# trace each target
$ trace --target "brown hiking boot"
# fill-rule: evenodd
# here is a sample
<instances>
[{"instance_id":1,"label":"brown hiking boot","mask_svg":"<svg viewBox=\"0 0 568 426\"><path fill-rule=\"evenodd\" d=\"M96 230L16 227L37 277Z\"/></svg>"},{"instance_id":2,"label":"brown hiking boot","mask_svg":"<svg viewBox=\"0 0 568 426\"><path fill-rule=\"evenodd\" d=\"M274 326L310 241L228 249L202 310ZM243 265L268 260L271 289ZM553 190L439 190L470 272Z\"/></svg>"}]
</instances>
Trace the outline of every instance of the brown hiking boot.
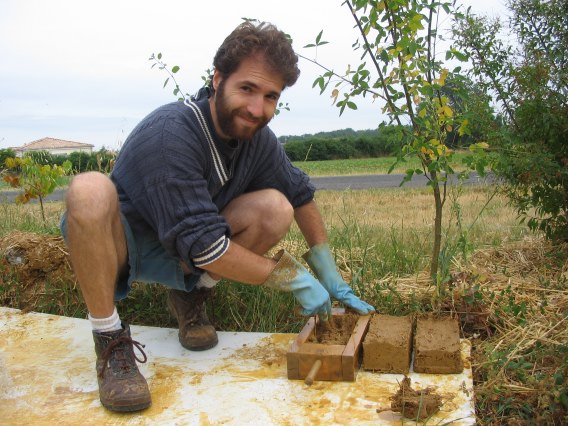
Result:
<instances>
[{"instance_id":1,"label":"brown hiking boot","mask_svg":"<svg viewBox=\"0 0 568 426\"><path fill-rule=\"evenodd\" d=\"M93 336L95 344L95 350L97 357L96 368L98 380L100 400L103 406L110 410L120 412L128 412L141 410L151 406L151 398L147 382L138 369L136 361L143 363L148 359L142 349L143 345L131 339L129 326L123 322L123 329L115 331L102 333L93 331ZM143 359L138 359L134 353L134 345L141 352Z\"/></svg>"},{"instance_id":2,"label":"brown hiking boot","mask_svg":"<svg viewBox=\"0 0 568 426\"><path fill-rule=\"evenodd\" d=\"M212 291L206 288L201 288L188 292L172 289L168 291L168 307L173 316L176 318L179 326L179 341L184 348L195 351L207 350L215 346L218 342L218 338L215 329L211 324L206 313L205 301Z\"/></svg>"}]
</instances>

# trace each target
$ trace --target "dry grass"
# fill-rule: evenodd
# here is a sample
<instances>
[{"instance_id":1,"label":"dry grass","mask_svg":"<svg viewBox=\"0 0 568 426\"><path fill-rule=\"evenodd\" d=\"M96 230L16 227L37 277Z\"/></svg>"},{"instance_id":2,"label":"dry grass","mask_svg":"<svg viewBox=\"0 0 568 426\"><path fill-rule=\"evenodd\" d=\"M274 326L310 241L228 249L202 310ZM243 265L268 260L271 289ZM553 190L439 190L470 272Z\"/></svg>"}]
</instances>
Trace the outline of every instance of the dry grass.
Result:
<instances>
[{"instance_id":1,"label":"dry grass","mask_svg":"<svg viewBox=\"0 0 568 426\"><path fill-rule=\"evenodd\" d=\"M417 189L363 190L338 192L334 191L318 191L317 201L329 227L342 226L344 222L355 218L361 227L406 230L410 232L429 233L434 221L433 193L427 188ZM463 194L450 193L444 208L445 229L455 218L453 198L459 196L461 218L464 224L470 224L477 220L477 226L485 232L495 235L500 235L504 239L516 239L527 230L518 224L515 211L507 204L507 200L502 195L495 195L493 187L488 186L465 187ZM479 213L483 213L482 220L478 220Z\"/></svg>"},{"instance_id":2,"label":"dry grass","mask_svg":"<svg viewBox=\"0 0 568 426\"><path fill-rule=\"evenodd\" d=\"M46 222L44 225L39 204L34 203L23 205L19 205L12 203L0 202L0 236L3 234L15 229L24 230L46 232L57 234L60 217L64 210L64 206L63 202L48 202L44 203L44 209L46 218Z\"/></svg>"}]
</instances>

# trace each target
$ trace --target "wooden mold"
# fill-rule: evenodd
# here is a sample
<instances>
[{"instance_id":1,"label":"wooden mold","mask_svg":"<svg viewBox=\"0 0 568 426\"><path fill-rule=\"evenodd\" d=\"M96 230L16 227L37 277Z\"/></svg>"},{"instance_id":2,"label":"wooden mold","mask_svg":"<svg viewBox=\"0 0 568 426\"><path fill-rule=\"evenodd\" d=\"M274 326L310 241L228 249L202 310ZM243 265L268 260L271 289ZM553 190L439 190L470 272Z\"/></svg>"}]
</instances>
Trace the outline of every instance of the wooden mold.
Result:
<instances>
[{"instance_id":1,"label":"wooden mold","mask_svg":"<svg viewBox=\"0 0 568 426\"><path fill-rule=\"evenodd\" d=\"M360 365L360 356L363 340L368 327L371 315L358 316L354 327L348 340L345 345L336 344L318 343L313 342L319 322L315 317L311 317L298 335L287 353L287 365L288 379L306 379L306 383L310 385L313 380L336 381L354 381ZM333 319L345 314L345 310L333 308Z\"/></svg>"}]
</instances>

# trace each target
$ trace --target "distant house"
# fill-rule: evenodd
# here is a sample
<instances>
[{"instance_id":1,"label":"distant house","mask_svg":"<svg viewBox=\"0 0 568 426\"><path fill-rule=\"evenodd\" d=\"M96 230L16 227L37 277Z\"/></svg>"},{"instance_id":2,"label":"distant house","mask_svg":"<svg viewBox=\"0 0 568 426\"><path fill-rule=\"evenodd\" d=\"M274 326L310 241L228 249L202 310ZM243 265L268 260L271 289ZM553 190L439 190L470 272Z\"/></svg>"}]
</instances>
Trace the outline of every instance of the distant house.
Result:
<instances>
[{"instance_id":1,"label":"distant house","mask_svg":"<svg viewBox=\"0 0 568 426\"><path fill-rule=\"evenodd\" d=\"M47 151L53 155L66 155L75 152L82 152L91 153L94 145L83 143L52 138L46 137L23 145L19 147L15 147L11 148L16 152L16 156L20 157L29 152Z\"/></svg>"}]
</instances>

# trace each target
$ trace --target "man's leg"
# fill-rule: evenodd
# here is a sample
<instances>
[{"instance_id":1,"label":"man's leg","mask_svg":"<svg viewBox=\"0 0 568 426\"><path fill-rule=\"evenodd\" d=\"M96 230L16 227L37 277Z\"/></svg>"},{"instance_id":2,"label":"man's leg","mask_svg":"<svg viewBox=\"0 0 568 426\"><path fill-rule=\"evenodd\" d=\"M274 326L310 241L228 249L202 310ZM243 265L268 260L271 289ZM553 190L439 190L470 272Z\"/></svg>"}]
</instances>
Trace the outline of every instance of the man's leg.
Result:
<instances>
[{"instance_id":1,"label":"man's leg","mask_svg":"<svg viewBox=\"0 0 568 426\"><path fill-rule=\"evenodd\" d=\"M114 307L114 294L119 273L127 267L127 249L123 226L120 219L118 201L116 190L110 179L99 173L93 172L79 175L72 180L66 196L67 218L67 243L74 272L79 282L83 296L90 314L96 318L106 318L113 314Z\"/></svg>"},{"instance_id":2,"label":"man's leg","mask_svg":"<svg viewBox=\"0 0 568 426\"><path fill-rule=\"evenodd\" d=\"M120 273L126 270L128 253L124 229L120 218L118 199L115 187L105 175L94 172L78 175L73 179L67 192L66 201L67 212L66 225L66 238L71 262L89 312L89 317L94 327L93 334L97 359L96 365L101 403L109 409L116 411L134 411L146 408L150 405L151 399L147 383L137 368L134 352L134 344L140 349L139 344L131 339L128 325L120 322L114 306L114 296L117 280Z\"/></svg>"},{"instance_id":3,"label":"man's leg","mask_svg":"<svg viewBox=\"0 0 568 426\"><path fill-rule=\"evenodd\" d=\"M293 219L293 209L283 194L275 190L263 190L244 194L230 202L221 213L230 225L232 233L231 241L243 246L259 255L263 255L287 234ZM170 290L168 296L168 306L179 324L179 338L181 345L190 350L204 350L215 346L218 341L216 331L209 321L206 313L205 302L212 292L208 286L200 287L198 282L198 287L189 293L178 290ZM200 282L205 280L214 283L221 277L211 276L206 273L201 276Z\"/></svg>"},{"instance_id":4,"label":"man's leg","mask_svg":"<svg viewBox=\"0 0 568 426\"><path fill-rule=\"evenodd\" d=\"M231 240L259 255L264 255L282 239L288 232L294 217L293 208L283 194L273 189L268 189L241 195L229 203L221 213L230 225L233 234Z\"/></svg>"}]
</instances>

